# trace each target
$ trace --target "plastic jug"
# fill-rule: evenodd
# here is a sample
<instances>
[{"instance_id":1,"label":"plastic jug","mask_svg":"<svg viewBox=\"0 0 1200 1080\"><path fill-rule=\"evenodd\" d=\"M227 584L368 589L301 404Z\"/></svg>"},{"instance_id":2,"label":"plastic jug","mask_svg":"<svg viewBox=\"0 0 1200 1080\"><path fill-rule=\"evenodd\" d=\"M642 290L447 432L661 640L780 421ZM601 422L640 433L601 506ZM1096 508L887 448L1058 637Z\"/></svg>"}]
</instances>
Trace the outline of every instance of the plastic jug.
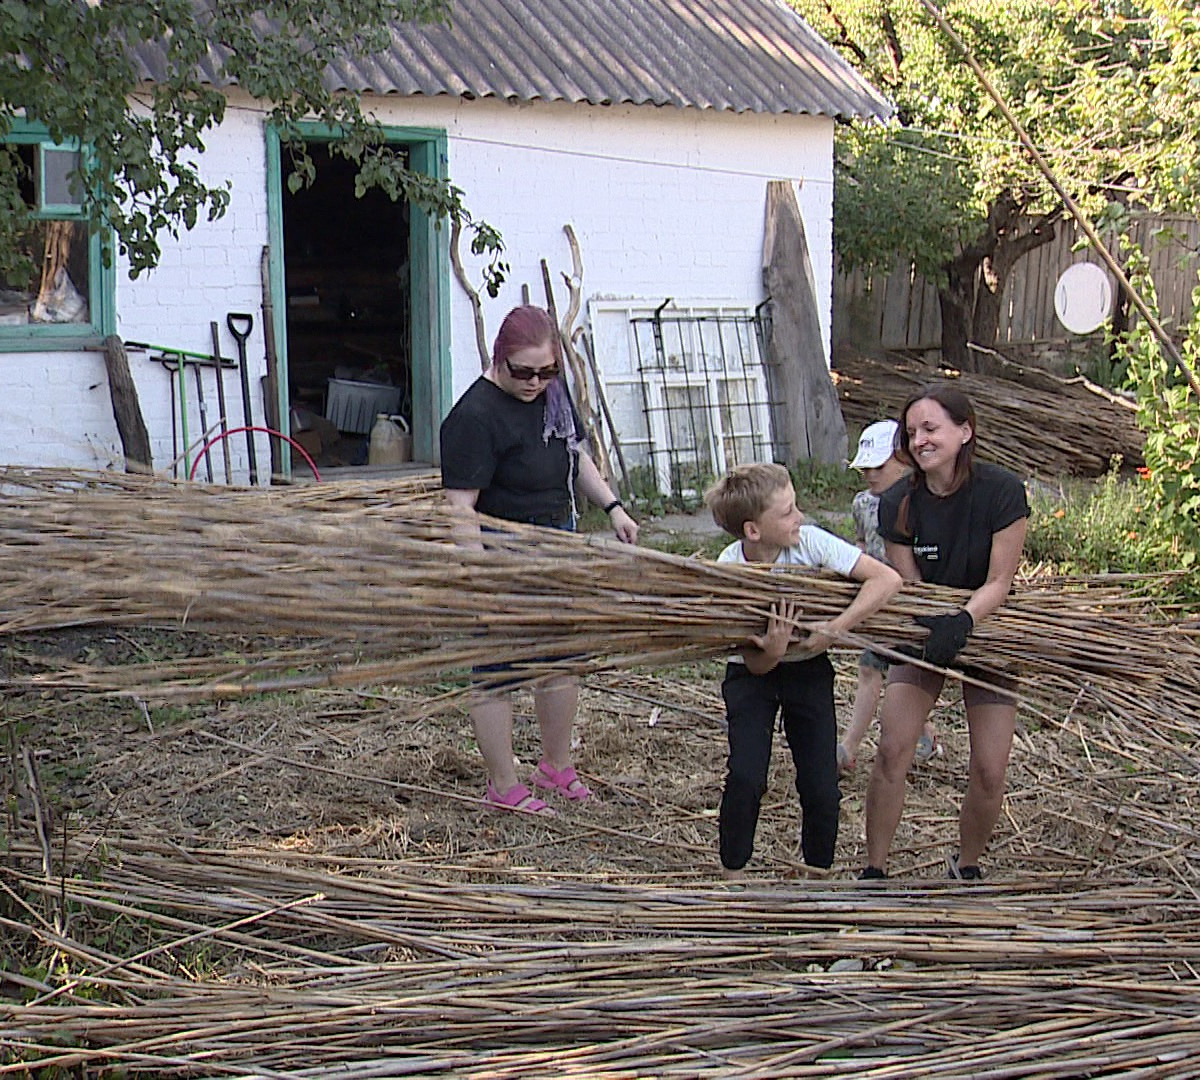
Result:
<instances>
[{"instance_id":1,"label":"plastic jug","mask_svg":"<svg viewBox=\"0 0 1200 1080\"><path fill-rule=\"evenodd\" d=\"M402 416L378 413L370 434L368 456L368 465L388 465L403 464L411 461L411 436L408 423Z\"/></svg>"}]
</instances>

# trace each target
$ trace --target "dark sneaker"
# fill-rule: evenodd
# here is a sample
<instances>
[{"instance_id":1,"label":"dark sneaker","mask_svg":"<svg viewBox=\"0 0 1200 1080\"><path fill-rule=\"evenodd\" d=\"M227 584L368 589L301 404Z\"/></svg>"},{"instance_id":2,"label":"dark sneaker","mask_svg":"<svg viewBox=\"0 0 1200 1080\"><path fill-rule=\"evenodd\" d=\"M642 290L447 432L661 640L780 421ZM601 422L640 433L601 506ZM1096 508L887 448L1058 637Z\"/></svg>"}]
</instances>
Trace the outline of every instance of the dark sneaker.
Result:
<instances>
[{"instance_id":1,"label":"dark sneaker","mask_svg":"<svg viewBox=\"0 0 1200 1080\"><path fill-rule=\"evenodd\" d=\"M858 881L877 881L886 880L888 876L886 871L874 866L868 865L861 870L858 876Z\"/></svg>"},{"instance_id":2,"label":"dark sneaker","mask_svg":"<svg viewBox=\"0 0 1200 1080\"><path fill-rule=\"evenodd\" d=\"M948 877L952 880L959 880L969 882L978 882L983 880L983 875L979 866L975 865L963 866L959 864L959 855L956 853L948 859Z\"/></svg>"}]
</instances>

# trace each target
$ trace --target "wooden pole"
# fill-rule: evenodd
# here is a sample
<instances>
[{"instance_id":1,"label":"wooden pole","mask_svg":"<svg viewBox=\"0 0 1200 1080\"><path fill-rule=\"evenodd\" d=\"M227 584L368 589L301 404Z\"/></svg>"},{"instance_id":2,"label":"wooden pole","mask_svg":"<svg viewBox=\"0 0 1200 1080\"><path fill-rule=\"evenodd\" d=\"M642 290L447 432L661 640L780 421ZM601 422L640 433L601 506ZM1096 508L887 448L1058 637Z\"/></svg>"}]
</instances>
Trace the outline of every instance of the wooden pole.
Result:
<instances>
[{"instance_id":1,"label":"wooden pole","mask_svg":"<svg viewBox=\"0 0 1200 1080\"><path fill-rule=\"evenodd\" d=\"M122 444L127 472L148 474L153 472L149 437L140 408L137 392L129 368L127 355L121 338L116 334L105 337L104 346L105 365L109 383L113 412Z\"/></svg>"},{"instance_id":2,"label":"wooden pole","mask_svg":"<svg viewBox=\"0 0 1200 1080\"><path fill-rule=\"evenodd\" d=\"M210 324L210 329L215 367L219 414L220 430L225 437L221 441L223 457L225 483L230 486L233 482L231 455L228 436L228 420L219 327L217 321L213 320Z\"/></svg>"},{"instance_id":3,"label":"wooden pole","mask_svg":"<svg viewBox=\"0 0 1200 1080\"><path fill-rule=\"evenodd\" d=\"M787 181L767 181L763 254L763 278L771 315L768 332L764 336L764 360L776 458L790 464L801 458L839 466L846 458L847 434L836 390L827 365L815 289L815 280L801 210L792 184Z\"/></svg>"},{"instance_id":4,"label":"wooden pole","mask_svg":"<svg viewBox=\"0 0 1200 1080\"><path fill-rule=\"evenodd\" d=\"M576 333L574 323L582 308L582 284L584 269L580 246L572 226L568 223L564 227L572 258L572 274L561 274L568 289L568 305L560 324L560 334L564 355L576 384L579 407L593 447L596 464L605 480L611 482L614 477L600 414L592 404L592 397L588 382L588 366L575 345ZM591 370L599 390L599 383L593 363Z\"/></svg>"},{"instance_id":5,"label":"wooden pole","mask_svg":"<svg viewBox=\"0 0 1200 1080\"><path fill-rule=\"evenodd\" d=\"M598 400L610 434L611 443L624 483L624 493L626 497L632 499L634 492L630 475L617 430L613 420L605 392L600 380L599 372L589 340L582 327L576 331L581 350L588 363L596 389Z\"/></svg>"},{"instance_id":6,"label":"wooden pole","mask_svg":"<svg viewBox=\"0 0 1200 1080\"><path fill-rule=\"evenodd\" d=\"M279 405L278 361L274 329L273 304L270 277L270 245L264 245L261 252L260 267L263 324L265 349L266 373L263 380L264 408L267 426L279 431L283 431ZM270 439L271 470L272 480L285 480L282 467L283 440ZM220 377L219 366L217 372Z\"/></svg>"}]
</instances>

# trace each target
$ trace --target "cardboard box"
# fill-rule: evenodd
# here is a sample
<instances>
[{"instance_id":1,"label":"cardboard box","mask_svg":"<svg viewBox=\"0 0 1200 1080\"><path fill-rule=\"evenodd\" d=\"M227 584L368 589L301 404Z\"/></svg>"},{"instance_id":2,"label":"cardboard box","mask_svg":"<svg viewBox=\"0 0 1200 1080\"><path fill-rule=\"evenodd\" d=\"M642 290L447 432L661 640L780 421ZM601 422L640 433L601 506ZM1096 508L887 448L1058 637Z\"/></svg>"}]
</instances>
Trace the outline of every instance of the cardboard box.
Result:
<instances>
[{"instance_id":1,"label":"cardboard box","mask_svg":"<svg viewBox=\"0 0 1200 1080\"><path fill-rule=\"evenodd\" d=\"M298 444L315 460L323 450L323 443L320 433L315 430L306 430L304 431L293 431L291 438ZM308 466L297 449L292 445L291 454L293 467L300 465Z\"/></svg>"}]
</instances>

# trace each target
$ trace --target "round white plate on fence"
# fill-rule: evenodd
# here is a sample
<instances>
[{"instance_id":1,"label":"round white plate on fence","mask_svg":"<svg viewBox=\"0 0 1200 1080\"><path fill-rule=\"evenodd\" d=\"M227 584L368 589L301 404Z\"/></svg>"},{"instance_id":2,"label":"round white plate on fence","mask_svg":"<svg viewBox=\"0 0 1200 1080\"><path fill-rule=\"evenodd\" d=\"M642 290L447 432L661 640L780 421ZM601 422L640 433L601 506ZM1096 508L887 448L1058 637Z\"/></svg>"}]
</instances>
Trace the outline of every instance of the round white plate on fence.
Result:
<instances>
[{"instance_id":1,"label":"round white plate on fence","mask_svg":"<svg viewBox=\"0 0 1200 1080\"><path fill-rule=\"evenodd\" d=\"M1097 329L1111 314L1113 298L1112 284L1106 271L1096 263L1082 262L1068 267L1059 278L1055 289L1054 300L1056 314L1060 322L1067 330L1077 334L1087 334Z\"/></svg>"}]
</instances>

